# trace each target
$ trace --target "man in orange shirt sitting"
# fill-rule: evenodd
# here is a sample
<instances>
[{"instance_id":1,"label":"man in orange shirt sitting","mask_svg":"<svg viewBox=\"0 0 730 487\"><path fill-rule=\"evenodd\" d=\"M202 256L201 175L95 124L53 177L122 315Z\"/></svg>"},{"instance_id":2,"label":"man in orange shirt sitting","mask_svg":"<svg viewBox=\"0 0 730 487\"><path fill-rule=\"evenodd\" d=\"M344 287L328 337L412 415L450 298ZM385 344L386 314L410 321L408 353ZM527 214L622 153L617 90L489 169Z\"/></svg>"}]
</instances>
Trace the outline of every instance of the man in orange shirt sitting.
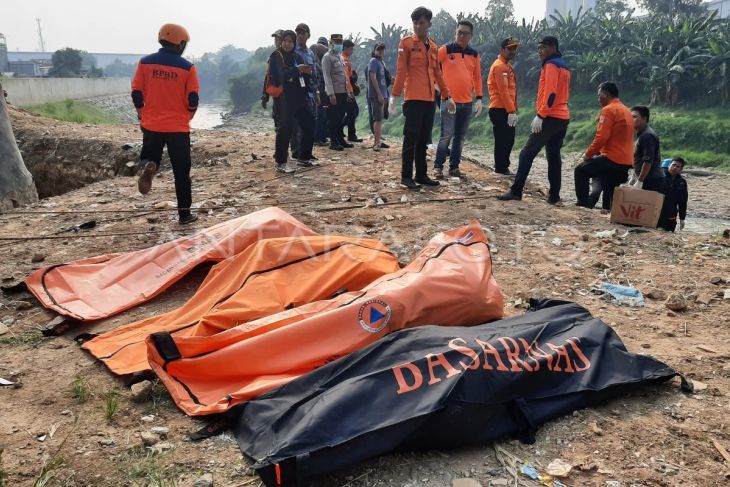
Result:
<instances>
[{"instance_id":1,"label":"man in orange shirt sitting","mask_svg":"<svg viewBox=\"0 0 730 487\"><path fill-rule=\"evenodd\" d=\"M420 190L420 185L438 186L439 182L429 178L427 174L426 151L429 135L433 125L434 115L435 83L439 87L442 99L447 101L447 110L452 115L456 113L456 106L445 83L437 58L437 46L434 40L429 37L428 33L431 26L432 12L424 7L418 7L411 15L414 34L402 39L399 44L396 76L389 104L389 113L395 113L395 99L405 91L403 109L405 117L402 157L401 185L412 190ZM414 159L417 174L414 181L413 174Z\"/></svg>"},{"instance_id":2,"label":"man in orange shirt sitting","mask_svg":"<svg viewBox=\"0 0 730 487\"><path fill-rule=\"evenodd\" d=\"M619 90L616 84L612 82L603 82L598 89L598 96L599 102L602 107L598 120L598 127L594 140L583 156L584 160L575 167L574 174L577 205L589 208L593 206L589 197L589 186L591 178L600 178L603 184L603 209L611 209L613 189L628 180L628 172L634 162L634 121L631 111L619 100Z\"/></svg>"}]
</instances>

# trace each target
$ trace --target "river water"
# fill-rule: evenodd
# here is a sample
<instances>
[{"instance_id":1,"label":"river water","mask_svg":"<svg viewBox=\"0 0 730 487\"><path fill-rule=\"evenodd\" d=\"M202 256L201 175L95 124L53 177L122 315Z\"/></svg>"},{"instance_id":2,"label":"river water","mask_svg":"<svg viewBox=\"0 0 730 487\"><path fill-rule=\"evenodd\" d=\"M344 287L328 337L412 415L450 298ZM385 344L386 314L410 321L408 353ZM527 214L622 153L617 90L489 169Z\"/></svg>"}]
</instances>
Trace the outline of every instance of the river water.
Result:
<instances>
[{"instance_id":1,"label":"river water","mask_svg":"<svg viewBox=\"0 0 730 487\"><path fill-rule=\"evenodd\" d=\"M212 104L204 103L199 106L194 117L191 122L192 129L213 129L221 125L223 122L222 114L230 110L228 107L222 104Z\"/></svg>"}]
</instances>

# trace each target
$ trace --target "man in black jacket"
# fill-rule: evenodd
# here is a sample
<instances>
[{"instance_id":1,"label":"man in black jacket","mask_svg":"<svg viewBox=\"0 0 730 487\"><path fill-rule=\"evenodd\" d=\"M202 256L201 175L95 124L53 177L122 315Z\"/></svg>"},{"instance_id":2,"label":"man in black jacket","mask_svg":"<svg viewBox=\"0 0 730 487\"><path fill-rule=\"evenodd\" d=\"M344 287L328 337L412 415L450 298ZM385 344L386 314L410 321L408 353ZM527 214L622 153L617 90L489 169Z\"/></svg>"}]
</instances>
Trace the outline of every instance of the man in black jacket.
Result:
<instances>
[{"instance_id":1,"label":"man in black jacket","mask_svg":"<svg viewBox=\"0 0 730 487\"><path fill-rule=\"evenodd\" d=\"M665 196L664 202L659 220L658 227L669 231L674 232L677 226L677 222L679 219L679 229L684 230L687 209L688 195L688 189L686 180L681 175L686 162L682 157L678 157L673 159L668 169L665 170L665 177L663 178L664 186L661 191Z\"/></svg>"}]
</instances>

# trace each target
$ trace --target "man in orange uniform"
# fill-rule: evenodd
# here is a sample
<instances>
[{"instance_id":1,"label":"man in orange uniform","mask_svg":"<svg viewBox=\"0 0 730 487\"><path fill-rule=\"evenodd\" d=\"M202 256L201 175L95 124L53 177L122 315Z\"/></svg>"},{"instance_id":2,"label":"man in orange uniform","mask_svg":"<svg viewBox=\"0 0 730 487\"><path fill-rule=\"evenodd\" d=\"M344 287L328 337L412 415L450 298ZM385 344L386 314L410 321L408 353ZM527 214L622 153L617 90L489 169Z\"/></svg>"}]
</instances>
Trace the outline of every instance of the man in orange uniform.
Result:
<instances>
[{"instance_id":1,"label":"man in orange uniform","mask_svg":"<svg viewBox=\"0 0 730 487\"><path fill-rule=\"evenodd\" d=\"M420 185L438 186L439 182L429 178L427 174L426 151L429 134L432 128L434 119L434 103L435 93L434 84L438 84L442 97L447 103L447 111L453 115L456 111L456 106L444 81L437 57L437 46L434 40L429 37L428 32L431 26L432 12L423 6L412 11L411 17L413 24L414 34L401 40L399 46L396 76L389 104L389 113L395 113L395 97L399 97L405 90L403 109L405 120L403 135L401 185L412 190L420 190ZM413 169L415 159L416 176L413 180Z\"/></svg>"},{"instance_id":2,"label":"man in orange uniform","mask_svg":"<svg viewBox=\"0 0 730 487\"><path fill-rule=\"evenodd\" d=\"M552 36L545 36L539 44L538 52L542 65L537 97L537 113L531 124L531 133L525 146L520 153L517 175L510 191L497 197L501 200L521 200L523 189L535 157L545 146L548 165L548 178L550 186L547 202L556 205L560 200L561 178L561 169L562 161L560 152L570 119L568 104L571 76L568 66L559 50L558 39Z\"/></svg>"},{"instance_id":3,"label":"man in orange uniform","mask_svg":"<svg viewBox=\"0 0 730 487\"><path fill-rule=\"evenodd\" d=\"M598 93L599 102L602 107L598 120L598 127L594 140L584 155L584 160L576 166L574 171L577 206L592 207L589 200L589 188L590 178L601 178L603 186L603 209L610 209L614 188L627 181L629 169L634 165L634 122L632 112L619 100L619 91L617 85L612 82L604 82L599 86Z\"/></svg>"},{"instance_id":4,"label":"man in orange uniform","mask_svg":"<svg viewBox=\"0 0 730 487\"><path fill-rule=\"evenodd\" d=\"M143 171L138 182L139 193L146 194L151 190L153 177L159 168L163 151L166 145L173 170L178 209L179 224L187 224L196 221L198 216L190 212L192 202L190 172L191 167L190 122L197 109L199 101L199 85L197 71L194 65L182 57L190 36L184 27L174 24L165 24L159 29L158 40L162 46L159 52L143 57L139 62L132 84L132 100L137 111L143 136L143 145L140 158Z\"/></svg>"},{"instance_id":5,"label":"man in orange uniform","mask_svg":"<svg viewBox=\"0 0 730 487\"><path fill-rule=\"evenodd\" d=\"M459 168L462 152L463 142L467 132L472 114L476 117L482 113L482 98L483 94L480 55L469 44L473 34L473 24L466 20L460 20L457 25L455 42L440 47L438 51L438 58L445 82L449 89L456 105L456 114L450 114L445 103L441 108L441 134L437 149L434 165L434 174L437 179L443 178L443 167L453 138L453 142L449 156L449 176L458 177L462 175ZM476 94L476 102L472 103L474 94Z\"/></svg>"},{"instance_id":6,"label":"man in orange uniform","mask_svg":"<svg viewBox=\"0 0 730 487\"><path fill-rule=\"evenodd\" d=\"M515 134L515 128L518 120L517 87L517 79L511 64L512 59L516 56L517 51L522 45L513 36L502 40L500 54L490 68L487 85L490 100L489 115L493 127L494 139L494 150L495 172L499 174L509 176L510 156L514 144Z\"/></svg>"}]
</instances>

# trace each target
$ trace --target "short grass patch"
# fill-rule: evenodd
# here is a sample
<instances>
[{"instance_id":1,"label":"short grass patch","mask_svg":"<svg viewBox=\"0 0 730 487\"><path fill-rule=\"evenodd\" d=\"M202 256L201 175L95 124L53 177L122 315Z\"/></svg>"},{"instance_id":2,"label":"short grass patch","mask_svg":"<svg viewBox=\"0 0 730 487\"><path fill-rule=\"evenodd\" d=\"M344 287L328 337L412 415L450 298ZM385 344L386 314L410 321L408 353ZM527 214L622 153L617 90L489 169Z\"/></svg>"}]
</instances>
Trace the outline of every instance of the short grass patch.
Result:
<instances>
[{"instance_id":1,"label":"short grass patch","mask_svg":"<svg viewBox=\"0 0 730 487\"><path fill-rule=\"evenodd\" d=\"M35 113L50 118L62 121L87 124L109 124L120 123L120 119L113 115L87 102L69 99L58 102L50 102L39 105L27 106L23 108Z\"/></svg>"}]
</instances>

